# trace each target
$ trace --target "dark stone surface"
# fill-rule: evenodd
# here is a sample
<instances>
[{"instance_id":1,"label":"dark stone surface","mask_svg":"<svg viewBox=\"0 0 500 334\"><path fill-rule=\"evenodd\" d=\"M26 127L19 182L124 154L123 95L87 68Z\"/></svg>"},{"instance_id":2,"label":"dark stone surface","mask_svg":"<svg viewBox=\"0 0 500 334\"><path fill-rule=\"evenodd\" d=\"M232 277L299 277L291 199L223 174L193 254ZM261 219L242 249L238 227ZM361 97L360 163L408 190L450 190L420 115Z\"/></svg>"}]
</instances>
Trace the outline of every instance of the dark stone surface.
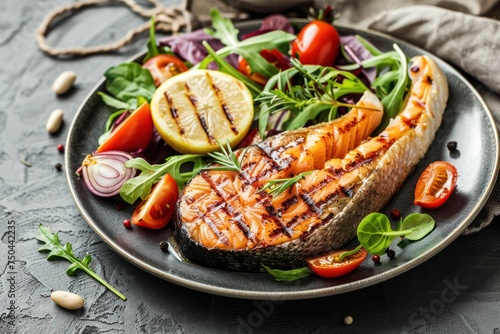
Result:
<instances>
[{"instance_id":1,"label":"dark stone surface","mask_svg":"<svg viewBox=\"0 0 500 334\"><path fill-rule=\"evenodd\" d=\"M69 124L79 105L107 68L129 58L143 48L146 38L140 39L120 53L65 60L49 58L39 51L34 41L34 32L48 11L71 1L59 0L40 2L6 0L0 3L0 149L0 333L326 333L500 333L500 225L498 220L484 230L474 235L459 238L434 258L406 273L383 283L354 292L316 299L293 301L265 301L243 300L210 295L186 289L159 279L133 266L114 253L95 235L79 213L70 195L64 174L54 168L55 163L63 163L63 155L57 151L56 145L65 141ZM118 37L142 21L122 7L109 7L84 11L81 15L62 22L50 36L49 42L61 46L99 44ZM70 277L65 274L68 263L64 261L47 262L45 255L36 252L40 245L35 238L37 226L41 223L60 233L61 239L72 243L75 254L81 257L88 253L93 257L92 268L128 297L127 301L122 301L86 275ZM85 307L77 311L67 311L56 306L49 298L51 290L69 290L85 297ZM51 90L52 82L61 71L70 69L78 72L76 87L64 97L56 97ZM64 125L60 132L51 137L45 130L45 123L50 111L61 107L65 112ZM345 315L351 315L355 320L351 326L343 325ZM24 166L20 158L30 163L31 167ZM15 256L15 262L9 262L9 255ZM10 240L15 230L15 243Z\"/></svg>"}]
</instances>

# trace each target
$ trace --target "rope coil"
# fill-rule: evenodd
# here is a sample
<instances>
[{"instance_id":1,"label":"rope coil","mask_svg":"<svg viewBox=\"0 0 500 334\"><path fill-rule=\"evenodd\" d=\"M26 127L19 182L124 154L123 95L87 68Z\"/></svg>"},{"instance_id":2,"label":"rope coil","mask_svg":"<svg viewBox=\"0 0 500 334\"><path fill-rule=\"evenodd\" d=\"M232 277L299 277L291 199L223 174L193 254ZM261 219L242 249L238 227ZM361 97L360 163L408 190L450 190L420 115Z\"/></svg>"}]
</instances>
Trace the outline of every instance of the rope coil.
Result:
<instances>
[{"instance_id":1,"label":"rope coil","mask_svg":"<svg viewBox=\"0 0 500 334\"><path fill-rule=\"evenodd\" d=\"M36 35L36 40L40 49L47 54L54 57L63 56L81 56L100 53L107 53L116 51L128 44L138 35L143 33L149 29L150 25L149 21L136 28L132 29L123 37L117 41L106 45L101 45L86 47L54 48L48 44L46 39L51 25L56 18L68 13L72 13L87 7L105 4L106 3L118 3L124 4L137 14L143 17L149 18L155 15L155 27L157 31L161 31L167 33L178 33L183 27L187 32L192 30L190 14L183 6L177 6L165 7L157 0L145 0L154 6L148 9L141 6L133 0L86 0L61 7L48 14L38 29Z\"/></svg>"}]
</instances>

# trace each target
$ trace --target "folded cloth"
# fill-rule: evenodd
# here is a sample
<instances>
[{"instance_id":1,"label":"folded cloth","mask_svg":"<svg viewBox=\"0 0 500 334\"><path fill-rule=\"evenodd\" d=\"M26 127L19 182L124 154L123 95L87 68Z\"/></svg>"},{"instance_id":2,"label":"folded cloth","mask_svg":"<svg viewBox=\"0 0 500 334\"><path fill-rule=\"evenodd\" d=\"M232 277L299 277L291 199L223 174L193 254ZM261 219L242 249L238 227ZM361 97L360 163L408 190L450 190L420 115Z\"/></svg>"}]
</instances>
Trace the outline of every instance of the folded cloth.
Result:
<instances>
[{"instance_id":1,"label":"folded cloth","mask_svg":"<svg viewBox=\"0 0 500 334\"><path fill-rule=\"evenodd\" d=\"M500 21L432 6L411 6L402 8L383 11L376 15L364 20L361 24L371 29L381 31L409 42L433 53L445 60L459 67L469 75L473 84L485 101L493 115L498 129L500 129L500 71L500 62L498 56L500 49ZM491 223L494 218L500 215L500 178L496 184L488 201L480 213L464 233L469 234L480 230Z\"/></svg>"}]
</instances>

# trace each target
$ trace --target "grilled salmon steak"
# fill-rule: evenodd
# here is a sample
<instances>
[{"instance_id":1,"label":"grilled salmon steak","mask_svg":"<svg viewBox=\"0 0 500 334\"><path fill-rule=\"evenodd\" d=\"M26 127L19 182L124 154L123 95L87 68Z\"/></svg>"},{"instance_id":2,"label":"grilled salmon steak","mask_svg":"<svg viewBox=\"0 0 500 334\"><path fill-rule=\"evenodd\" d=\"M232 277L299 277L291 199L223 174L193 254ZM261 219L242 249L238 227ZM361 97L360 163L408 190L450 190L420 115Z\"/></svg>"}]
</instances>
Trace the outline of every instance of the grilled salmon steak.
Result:
<instances>
[{"instance_id":1,"label":"grilled salmon steak","mask_svg":"<svg viewBox=\"0 0 500 334\"><path fill-rule=\"evenodd\" d=\"M425 55L413 58L410 73L412 84L404 108L377 137L369 137L382 119L382 105L373 93L366 92L355 107L347 114L333 121L279 134L235 153L241 160L242 172L205 170L192 179L185 187L178 202L175 217L174 232L183 253L190 260L208 266L231 270L258 271L262 269L261 263L274 268L285 268L298 265L307 257L338 248L355 236L358 223L368 214L382 209L399 188L429 147L440 124L448 96L448 88L446 78L433 60ZM261 190L269 181L292 177L306 171L311 172L277 196Z\"/></svg>"}]
</instances>

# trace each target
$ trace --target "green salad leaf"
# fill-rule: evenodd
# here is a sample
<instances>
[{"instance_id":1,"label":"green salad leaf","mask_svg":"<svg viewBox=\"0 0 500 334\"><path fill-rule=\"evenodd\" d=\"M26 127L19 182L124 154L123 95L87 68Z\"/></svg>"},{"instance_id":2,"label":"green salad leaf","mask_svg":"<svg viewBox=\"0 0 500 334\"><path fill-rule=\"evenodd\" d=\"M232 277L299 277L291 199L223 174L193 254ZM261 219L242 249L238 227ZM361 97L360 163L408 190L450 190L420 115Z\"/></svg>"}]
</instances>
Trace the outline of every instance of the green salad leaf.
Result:
<instances>
[{"instance_id":1,"label":"green salad leaf","mask_svg":"<svg viewBox=\"0 0 500 334\"><path fill-rule=\"evenodd\" d=\"M82 270L98 282L111 291L121 299L126 300L126 297L119 291L94 272L89 266L92 259L90 255L86 255L83 259L79 259L73 254L72 245L68 242L63 246L60 241L57 233L52 234L49 228L41 224L38 226L38 232L36 236L36 239L45 244L40 247L38 251L48 253L47 260L54 260L60 258L65 259L72 264L67 268L66 272L68 276L74 276L78 270Z\"/></svg>"},{"instance_id":2,"label":"green salad leaf","mask_svg":"<svg viewBox=\"0 0 500 334\"><path fill-rule=\"evenodd\" d=\"M146 45L147 45L148 52L144 58L143 63L147 61L147 60L160 54L160 52L157 46L155 35L155 18L153 15L150 20L149 38Z\"/></svg>"},{"instance_id":3,"label":"green salad leaf","mask_svg":"<svg viewBox=\"0 0 500 334\"><path fill-rule=\"evenodd\" d=\"M338 70L334 68L315 65L303 65L296 59L291 58L293 68L283 71L270 78L263 90L256 100L260 103L259 122L259 133L264 139L269 117L274 114L286 111L290 112L290 118L283 124L284 130L291 130L303 127L309 120L316 123L330 121L338 116L338 107L354 107L350 104L339 102L339 98L347 94L362 93L368 89L359 78L348 72Z\"/></svg>"},{"instance_id":4,"label":"green salad leaf","mask_svg":"<svg viewBox=\"0 0 500 334\"><path fill-rule=\"evenodd\" d=\"M307 267L300 268L296 269L286 270L272 269L266 265L262 264L263 267L269 274L273 276L276 281L284 281L289 282L301 279L310 276L313 272Z\"/></svg>"},{"instance_id":5,"label":"green salad leaf","mask_svg":"<svg viewBox=\"0 0 500 334\"><path fill-rule=\"evenodd\" d=\"M109 68L104 75L107 79L106 84L106 89L114 98L129 104L131 110L137 108L139 104L138 101L139 96L144 97L149 102L152 98L156 88L154 81L149 71L149 70L142 68L139 64L131 62L133 63L125 63Z\"/></svg>"},{"instance_id":6,"label":"green salad leaf","mask_svg":"<svg viewBox=\"0 0 500 334\"><path fill-rule=\"evenodd\" d=\"M401 222L399 230L392 230L389 219L386 215L379 213L371 213L362 220L358 226L357 231L357 237L362 247L371 254L376 255L383 255L387 249L395 238L400 237L404 237L414 241L421 239L433 230L435 225L435 221L430 215L416 213L409 215Z\"/></svg>"},{"instance_id":7,"label":"green salad leaf","mask_svg":"<svg viewBox=\"0 0 500 334\"><path fill-rule=\"evenodd\" d=\"M261 56L259 52L265 49L277 49L286 52L289 47L289 43L295 39L295 35L279 30L269 32L265 34L254 36L239 42L238 31L230 20L222 17L217 9L213 8L210 13L212 22L212 29L204 29L207 33L218 39L226 46L215 53L223 59L230 54L237 54L241 56L246 60L250 67L252 72L256 72L268 78L280 72L276 67ZM199 68L206 68L210 62L214 60L213 55L209 54L199 65Z\"/></svg>"},{"instance_id":8,"label":"green salad leaf","mask_svg":"<svg viewBox=\"0 0 500 334\"><path fill-rule=\"evenodd\" d=\"M377 73L376 78L371 85L375 90L384 107L384 114L381 123L373 133L380 133L388 124L391 118L394 118L401 110L410 87L411 83L408 73L408 59L401 49L397 44L393 44L394 50L383 53L360 36L358 34L357 38L360 42L374 57L362 61L361 64L354 64L339 66L340 69L348 71L357 69L361 67L366 68L377 68Z\"/></svg>"},{"instance_id":9,"label":"green salad leaf","mask_svg":"<svg viewBox=\"0 0 500 334\"><path fill-rule=\"evenodd\" d=\"M228 74L238 79L244 83L250 91L254 98L258 96L262 92L262 88L257 84L247 77L240 72L230 64L226 62L223 58L217 55L216 53L206 41L202 42L202 44L206 49L210 56L217 64L221 72Z\"/></svg>"},{"instance_id":10,"label":"green salad leaf","mask_svg":"<svg viewBox=\"0 0 500 334\"><path fill-rule=\"evenodd\" d=\"M152 186L156 182L167 173L173 177L181 191L185 184L201 171L206 164L203 159L203 155L195 154L187 154L183 155L169 156L164 164L152 165L142 158L137 158L127 161L125 167L136 168L142 172L139 175L126 181L120 190L120 195L125 202L132 204L139 198L144 199L150 194Z\"/></svg>"}]
</instances>

